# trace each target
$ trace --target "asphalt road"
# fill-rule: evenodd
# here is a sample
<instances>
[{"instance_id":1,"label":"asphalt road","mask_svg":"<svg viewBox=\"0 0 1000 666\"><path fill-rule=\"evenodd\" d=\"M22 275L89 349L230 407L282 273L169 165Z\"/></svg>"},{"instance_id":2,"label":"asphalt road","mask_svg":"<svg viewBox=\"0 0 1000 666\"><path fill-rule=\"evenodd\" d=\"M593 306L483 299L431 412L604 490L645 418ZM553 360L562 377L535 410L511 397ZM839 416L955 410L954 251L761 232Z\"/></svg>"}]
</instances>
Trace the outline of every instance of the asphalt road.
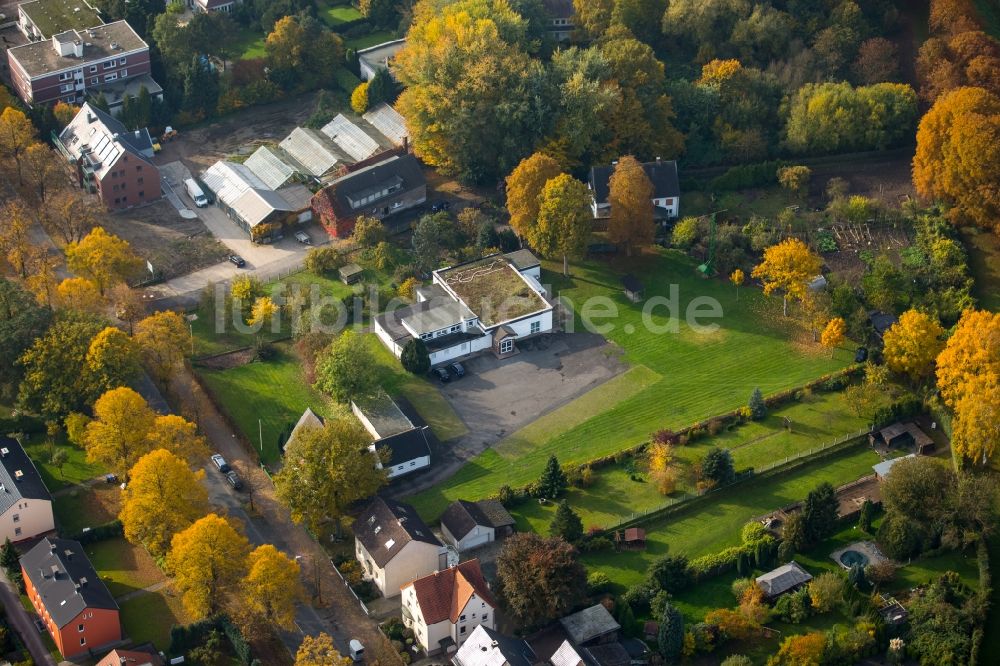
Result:
<instances>
[{"instance_id":1,"label":"asphalt road","mask_svg":"<svg viewBox=\"0 0 1000 666\"><path fill-rule=\"evenodd\" d=\"M21 636L36 665L44 666L56 666L56 662L46 648L32 619L20 603L20 599L13 585L2 570L0 570L0 600L5 608L8 621Z\"/></svg>"}]
</instances>

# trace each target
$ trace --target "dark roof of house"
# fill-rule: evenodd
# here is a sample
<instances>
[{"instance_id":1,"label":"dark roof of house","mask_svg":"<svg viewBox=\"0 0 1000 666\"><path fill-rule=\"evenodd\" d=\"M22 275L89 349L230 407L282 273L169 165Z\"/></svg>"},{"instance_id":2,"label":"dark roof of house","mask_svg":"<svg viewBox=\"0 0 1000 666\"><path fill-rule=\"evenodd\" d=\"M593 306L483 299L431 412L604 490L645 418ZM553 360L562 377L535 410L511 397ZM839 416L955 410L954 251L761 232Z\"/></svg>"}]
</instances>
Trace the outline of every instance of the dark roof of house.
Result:
<instances>
[{"instance_id":1,"label":"dark roof of house","mask_svg":"<svg viewBox=\"0 0 1000 666\"><path fill-rule=\"evenodd\" d=\"M402 464L423 456L430 456L430 446L427 436L427 425L410 429L378 440L373 443L377 450L387 447L391 454L391 458L383 464L389 467Z\"/></svg>"},{"instance_id":2,"label":"dark roof of house","mask_svg":"<svg viewBox=\"0 0 1000 666\"><path fill-rule=\"evenodd\" d=\"M540 266L540 261L537 256L527 249L520 249L515 251L507 253L504 255L515 268L522 272L528 269L535 267Z\"/></svg>"},{"instance_id":3,"label":"dark roof of house","mask_svg":"<svg viewBox=\"0 0 1000 666\"><path fill-rule=\"evenodd\" d=\"M596 638L618 631L621 627L614 619L608 610L601 604L596 604L588 608L562 618L560 622L570 639L577 645L583 645Z\"/></svg>"},{"instance_id":4,"label":"dark roof of house","mask_svg":"<svg viewBox=\"0 0 1000 666\"><path fill-rule=\"evenodd\" d=\"M510 515L499 502L488 500L477 502L472 502L464 500L458 500L449 505L441 517L441 523L453 537L460 540L472 531L477 525L498 528L513 525L514 521Z\"/></svg>"},{"instance_id":5,"label":"dark roof of house","mask_svg":"<svg viewBox=\"0 0 1000 666\"><path fill-rule=\"evenodd\" d=\"M525 640L506 636L496 631L489 629L482 625L478 625L469 637L452 658L452 663L456 666L501 666L505 664L512 666L532 666L536 660L536 655L529 645Z\"/></svg>"},{"instance_id":6,"label":"dark roof of house","mask_svg":"<svg viewBox=\"0 0 1000 666\"><path fill-rule=\"evenodd\" d=\"M418 187L425 186L426 182L419 161L410 154L400 156L394 155L385 160L346 175L334 181L314 196L326 198L335 216L341 218L362 214L380 205L381 200L387 200ZM378 191L384 184L400 182L401 188L381 199L377 199L356 208L352 207L349 198L354 195L365 196L367 191Z\"/></svg>"},{"instance_id":7,"label":"dark roof of house","mask_svg":"<svg viewBox=\"0 0 1000 666\"><path fill-rule=\"evenodd\" d=\"M454 623L458 622L462 611L474 593L494 609L497 605L483 575L478 559L472 559L449 568L412 581L422 616L426 625L432 625L447 619Z\"/></svg>"},{"instance_id":8,"label":"dark roof of house","mask_svg":"<svg viewBox=\"0 0 1000 666\"><path fill-rule=\"evenodd\" d=\"M417 541L440 547L442 545L412 506L377 496L371 500L354 523L352 529L356 537L380 568L384 566L411 541Z\"/></svg>"},{"instance_id":9,"label":"dark roof of house","mask_svg":"<svg viewBox=\"0 0 1000 666\"><path fill-rule=\"evenodd\" d=\"M899 320L896 315L879 311L874 311L869 314L869 320L876 333L881 336Z\"/></svg>"},{"instance_id":10,"label":"dark roof of house","mask_svg":"<svg viewBox=\"0 0 1000 666\"><path fill-rule=\"evenodd\" d=\"M621 281L625 290L634 293L638 293L643 291L643 285L632 274L628 274L623 276Z\"/></svg>"},{"instance_id":11,"label":"dark roof of house","mask_svg":"<svg viewBox=\"0 0 1000 666\"><path fill-rule=\"evenodd\" d=\"M647 162L642 165L646 174L653 186L653 198L674 197L680 197L679 182L676 161L659 161ZM589 183L596 202L600 204L607 203L609 194L609 182L614 170L614 165L592 167L589 176Z\"/></svg>"},{"instance_id":12,"label":"dark roof of house","mask_svg":"<svg viewBox=\"0 0 1000 666\"><path fill-rule=\"evenodd\" d=\"M771 598L779 595L812 580L812 576L795 562L792 561L756 578L756 582L762 589L766 597Z\"/></svg>"},{"instance_id":13,"label":"dark roof of house","mask_svg":"<svg viewBox=\"0 0 1000 666\"><path fill-rule=\"evenodd\" d=\"M51 537L45 537L19 560L24 571L56 625L61 628L70 622L88 607L119 611L118 605L88 559L81 544L76 541Z\"/></svg>"},{"instance_id":14,"label":"dark roof of house","mask_svg":"<svg viewBox=\"0 0 1000 666\"><path fill-rule=\"evenodd\" d=\"M51 501L51 496L34 464L17 441L7 436L0 436L0 514L5 512L16 503L23 499L34 499Z\"/></svg>"},{"instance_id":15,"label":"dark roof of house","mask_svg":"<svg viewBox=\"0 0 1000 666\"><path fill-rule=\"evenodd\" d=\"M572 18L575 14L574 4L572 0L541 0L547 14L553 18Z\"/></svg>"},{"instance_id":16,"label":"dark roof of house","mask_svg":"<svg viewBox=\"0 0 1000 666\"><path fill-rule=\"evenodd\" d=\"M629 666L632 660L631 656L624 646L619 642L613 642L611 643L601 644L583 648L589 657L591 662L597 666Z\"/></svg>"}]
</instances>

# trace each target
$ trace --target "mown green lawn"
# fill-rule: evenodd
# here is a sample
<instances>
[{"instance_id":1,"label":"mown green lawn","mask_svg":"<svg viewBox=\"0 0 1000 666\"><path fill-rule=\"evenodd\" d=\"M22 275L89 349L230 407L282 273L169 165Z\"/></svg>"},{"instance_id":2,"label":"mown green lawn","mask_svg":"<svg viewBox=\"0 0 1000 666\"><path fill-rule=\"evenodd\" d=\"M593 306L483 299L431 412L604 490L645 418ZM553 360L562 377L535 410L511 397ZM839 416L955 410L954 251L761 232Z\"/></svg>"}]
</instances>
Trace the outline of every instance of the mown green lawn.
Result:
<instances>
[{"instance_id":1,"label":"mown green lawn","mask_svg":"<svg viewBox=\"0 0 1000 666\"><path fill-rule=\"evenodd\" d=\"M345 47L358 50L366 48L387 42L397 39L396 35L390 31L377 31L359 37L351 38L345 40Z\"/></svg>"},{"instance_id":2,"label":"mown green lawn","mask_svg":"<svg viewBox=\"0 0 1000 666\"><path fill-rule=\"evenodd\" d=\"M303 376L301 364L288 342L275 344L278 353L275 358L265 362L256 362L227 370L196 369L215 396L249 441L261 450L261 459L268 465L280 460L279 437L284 432L288 432L308 406L324 417L350 414L349 407L337 404L311 387ZM404 372L398 362L373 335L367 334L366 339L377 360L381 386L390 394L399 394L409 399L441 441L463 435L467 430L437 389L425 378L414 377Z\"/></svg>"},{"instance_id":3,"label":"mown green lawn","mask_svg":"<svg viewBox=\"0 0 1000 666\"><path fill-rule=\"evenodd\" d=\"M25 451L35 464L46 485L51 493L62 488L83 483L102 475L106 471L102 466L86 462L86 454L84 450L63 441L52 445L45 435L34 435L30 441L25 442ZM68 456L67 462L60 468L50 463L53 449L66 451Z\"/></svg>"},{"instance_id":4,"label":"mown green lawn","mask_svg":"<svg viewBox=\"0 0 1000 666\"><path fill-rule=\"evenodd\" d=\"M340 4L334 5L321 3L318 11L319 17L322 21L332 28L335 28L340 25L363 18L362 14L350 4Z\"/></svg>"},{"instance_id":5,"label":"mown green lawn","mask_svg":"<svg viewBox=\"0 0 1000 666\"><path fill-rule=\"evenodd\" d=\"M657 250L642 257L619 258L613 262L589 262L572 268L573 277L563 278L554 264L547 264L543 279L551 284L552 291L570 302L576 314L574 325L582 328L581 307L600 296L618 315L599 320L588 316L587 320L611 327L602 333L625 350L625 358L634 368L644 367L637 376L641 390L597 388L560 409L552 425L530 426L474 459L444 484L412 498L424 517L433 520L453 498L478 499L491 494L505 484L517 487L536 479L549 455L556 454L562 464L580 463L639 444L660 428L679 428L744 405L753 389L759 387L767 394L803 384L823 374L842 368L851 360L848 349L838 349L833 355L811 342L811 337L790 320L782 319L779 299L768 299L752 288L743 288L737 303L735 289L725 281L703 279L695 272L695 262L677 252ZM675 312L659 306L646 317L652 325L675 331L655 332L644 325L643 306L629 302L621 293L620 278L625 272L632 272L645 284L645 298L670 296L673 285L677 294ZM718 324L715 332L699 333L686 322L687 307L699 296L717 301L724 313L720 319L700 319L701 325Z\"/></svg>"},{"instance_id":6,"label":"mown green lawn","mask_svg":"<svg viewBox=\"0 0 1000 666\"><path fill-rule=\"evenodd\" d=\"M234 42L233 52L238 54L237 59L245 60L259 58L264 58L266 55L265 43L266 37L256 26L251 26L240 30Z\"/></svg>"},{"instance_id":7,"label":"mown green lawn","mask_svg":"<svg viewBox=\"0 0 1000 666\"><path fill-rule=\"evenodd\" d=\"M962 231L964 243L969 255L970 268L975 279L975 288L974 293L981 308L996 312L1000 311L1000 235L970 228ZM1000 21L1000 9L997 9L998 15Z\"/></svg>"},{"instance_id":8,"label":"mown green lawn","mask_svg":"<svg viewBox=\"0 0 1000 666\"><path fill-rule=\"evenodd\" d=\"M618 552L611 551L583 554L583 560L590 571L604 571L621 590L641 581L650 563L667 554L685 555L692 559L739 543L741 528L751 519L804 498L814 487L827 481L836 487L871 473L871 466L879 461L878 456L864 444L810 463L779 476L745 482L712 494L711 499L685 512L653 520L644 525L647 535L647 548L642 551ZM539 528L546 522L543 516L531 518Z\"/></svg>"},{"instance_id":9,"label":"mown green lawn","mask_svg":"<svg viewBox=\"0 0 1000 666\"><path fill-rule=\"evenodd\" d=\"M139 595L120 604L121 617L125 634L136 644L151 642L160 650L166 650L170 641L170 631L172 626L186 624L191 620L184 611L180 598L171 585L158 591Z\"/></svg>"},{"instance_id":10,"label":"mown green lawn","mask_svg":"<svg viewBox=\"0 0 1000 666\"><path fill-rule=\"evenodd\" d=\"M88 544L84 547L91 562L111 593L116 598L163 581L166 577L149 554L141 547L130 544L122 537L99 541Z\"/></svg>"}]
</instances>

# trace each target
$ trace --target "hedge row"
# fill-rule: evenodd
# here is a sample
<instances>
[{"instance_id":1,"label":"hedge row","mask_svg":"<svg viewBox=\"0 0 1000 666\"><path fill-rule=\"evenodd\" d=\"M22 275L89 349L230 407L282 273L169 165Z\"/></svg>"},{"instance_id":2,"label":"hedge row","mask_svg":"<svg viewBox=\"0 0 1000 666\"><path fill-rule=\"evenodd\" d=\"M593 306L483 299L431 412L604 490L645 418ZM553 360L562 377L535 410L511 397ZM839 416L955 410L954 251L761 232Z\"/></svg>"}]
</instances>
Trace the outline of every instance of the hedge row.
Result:
<instances>
[{"instance_id":1,"label":"hedge row","mask_svg":"<svg viewBox=\"0 0 1000 666\"><path fill-rule=\"evenodd\" d=\"M75 535L71 538L83 544L88 544L124 536L123 523L118 519L90 528Z\"/></svg>"},{"instance_id":2,"label":"hedge row","mask_svg":"<svg viewBox=\"0 0 1000 666\"><path fill-rule=\"evenodd\" d=\"M727 170L724 174L713 179L710 184L710 188L715 191L731 191L772 185L777 183L777 170L789 164L784 161L776 160L755 164L735 166Z\"/></svg>"},{"instance_id":3,"label":"hedge row","mask_svg":"<svg viewBox=\"0 0 1000 666\"><path fill-rule=\"evenodd\" d=\"M203 644L211 631L219 631L225 635L229 641L236 656L244 666L250 666L257 662L253 659L250 646L240 630L230 620L226 615L221 614L186 625L174 625L170 631L170 640L167 651L170 655L179 656Z\"/></svg>"},{"instance_id":4,"label":"hedge row","mask_svg":"<svg viewBox=\"0 0 1000 666\"><path fill-rule=\"evenodd\" d=\"M776 554L778 540L769 535L759 540L730 547L723 550L694 559L689 562L689 568L695 580L699 581L736 570L738 561L741 557L749 559L757 568L766 569L770 567Z\"/></svg>"}]
</instances>

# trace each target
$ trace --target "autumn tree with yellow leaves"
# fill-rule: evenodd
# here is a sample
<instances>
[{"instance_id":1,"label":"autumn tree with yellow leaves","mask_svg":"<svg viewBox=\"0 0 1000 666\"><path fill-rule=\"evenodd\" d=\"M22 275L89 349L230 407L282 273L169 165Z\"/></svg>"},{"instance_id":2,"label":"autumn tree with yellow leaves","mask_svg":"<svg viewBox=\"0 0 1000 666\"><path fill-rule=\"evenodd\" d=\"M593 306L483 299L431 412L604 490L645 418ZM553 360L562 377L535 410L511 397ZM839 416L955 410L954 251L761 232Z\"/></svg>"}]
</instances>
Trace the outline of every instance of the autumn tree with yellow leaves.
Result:
<instances>
[{"instance_id":1,"label":"autumn tree with yellow leaves","mask_svg":"<svg viewBox=\"0 0 1000 666\"><path fill-rule=\"evenodd\" d=\"M166 560L168 570L174 575L177 585L182 592L182 599L185 610L195 619L202 619L223 609L227 593L237 588L246 571L246 559L250 549L248 540L224 517L211 513L201 518L182 531L173 536Z\"/></svg>"},{"instance_id":2,"label":"autumn tree with yellow leaves","mask_svg":"<svg viewBox=\"0 0 1000 666\"><path fill-rule=\"evenodd\" d=\"M86 363L96 390L105 391L118 387L125 380L135 377L140 370L137 346L127 334L115 327L106 327L91 340L86 357Z\"/></svg>"},{"instance_id":3,"label":"autumn tree with yellow leaves","mask_svg":"<svg viewBox=\"0 0 1000 666\"><path fill-rule=\"evenodd\" d=\"M190 344L190 334L187 324L181 315L172 311L161 311L147 317L136 323L134 336L142 352L144 361L153 376L165 387L173 374L182 363Z\"/></svg>"},{"instance_id":4,"label":"autumn tree with yellow leaves","mask_svg":"<svg viewBox=\"0 0 1000 666\"><path fill-rule=\"evenodd\" d=\"M294 666L351 666L352 661L349 657L343 656L338 653L330 636L325 633L321 633L315 637L305 636L296 654Z\"/></svg>"},{"instance_id":5,"label":"autumn tree with yellow leaves","mask_svg":"<svg viewBox=\"0 0 1000 666\"><path fill-rule=\"evenodd\" d=\"M821 335L820 341L823 346L831 350L836 348L842 344L846 337L846 323L844 319L839 317L835 317L828 322Z\"/></svg>"},{"instance_id":6,"label":"autumn tree with yellow leaves","mask_svg":"<svg viewBox=\"0 0 1000 666\"><path fill-rule=\"evenodd\" d=\"M884 344L883 353L887 366L894 372L907 375L914 381L918 381L930 375L936 358L944 347L944 330L934 316L912 309L903 313L884 335Z\"/></svg>"},{"instance_id":7,"label":"autumn tree with yellow leaves","mask_svg":"<svg viewBox=\"0 0 1000 666\"><path fill-rule=\"evenodd\" d=\"M132 543L142 545L157 558L165 554L175 534L187 528L209 511L207 491L201 482L204 477L204 470L192 471L185 460L164 449L156 449L140 458L130 471L130 481L122 494L122 506L118 517L122 522L125 537Z\"/></svg>"},{"instance_id":8,"label":"autumn tree with yellow leaves","mask_svg":"<svg viewBox=\"0 0 1000 666\"><path fill-rule=\"evenodd\" d=\"M738 268L730 274L729 281L735 286L737 295L736 300L739 301L739 289L745 282L746 277L744 271Z\"/></svg>"},{"instance_id":9,"label":"autumn tree with yellow leaves","mask_svg":"<svg viewBox=\"0 0 1000 666\"><path fill-rule=\"evenodd\" d=\"M37 142L37 133L29 118L21 111L13 107L5 107L0 115L0 158L4 161L13 161L17 175L18 184L23 184L23 166L24 156L29 147Z\"/></svg>"},{"instance_id":10,"label":"autumn tree with yellow leaves","mask_svg":"<svg viewBox=\"0 0 1000 666\"><path fill-rule=\"evenodd\" d=\"M199 467L209 454L208 446L205 438L197 432L197 426L193 423L180 416L173 414L159 415L154 420L152 428L147 436L150 448L155 449L164 449L183 460L193 468Z\"/></svg>"},{"instance_id":11,"label":"autumn tree with yellow leaves","mask_svg":"<svg viewBox=\"0 0 1000 666\"><path fill-rule=\"evenodd\" d=\"M62 280L56 287L57 306L63 308L71 308L83 312L100 313L104 309L105 301L96 284L87 278L79 277L70 277Z\"/></svg>"},{"instance_id":12,"label":"autumn tree with yellow leaves","mask_svg":"<svg viewBox=\"0 0 1000 666\"><path fill-rule=\"evenodd\" d=\"M822 259L816 254L800 239L790 238L766 249L764 253L763 261L753 269L752 276L763 281L765 294L769 295L779 290L783 290L783 315L787 316L788 299L802 300L807 293L809 281L821 272Z\"/></svg>"},{"instance_id":13,"label":"autumn tree with yellow leaves","mask_svg":"<svg viewBox=\"0 0 1000 666\"><path fill-rule=\"evenodd\" d=\"M643 167L634 156L621 157L609 180L609 192L610 216L608 232L610 238L613 242L625 245L627 255L632 256L633 248L640 248L653 242L655 231L652 202L653 186Z\"/></svg>"},{"instance_id":14,"label":"autumn tree with yellow leaves","mask_svg":"<svg viewBox=\"0 0 1000 666\"><path fill-rule=\"evenodd\" d=\"M547 154L536 152L519 163L506 179L506 189L507 207L510 217L510 224L515 233L522 238L530 238L537 223L540 204L540 197L547 182L562 173L559 163Z\"/></svg>"},{"instance_id":15,"label":"autumn tree with yellow leaves","mask_svg":"<svg viewBox=\"0 0 1000 666\"><path fill-rule=\"evenodd\" d=\"M155 421L155 414L139 394L127 387L119 387L106 392L95 402L93 408L94 418L86 427L85 444L88 462L99 463L127 481L129 472L138 460L150 450L147 436Z\"/></svg>"},{"instance_id":16,"label":"autumn tree with yellow leaves","mask_svg":"<svg viewBox=\"0 0 1000 666\"><path fill-rule=\"evenodd\" d=\"M101 227L96 227L78 242L67 244L66 251L67 263L70 270L93 281L102 295L112 286L120 282L126 282L137 275L142 269L142 260L135 255L127 241L107 232Z\"/></svg>"},{"instance_id":17,"label":"autumn tree with yellow leaves","mask_svg":"<svg viewBox=\"0 0 1000 666\"><path fill-rule=\"evenodd\" d=\"M563 260L563 275L568 275L568 261L570 257L577 259L583 257L590 232L592 220L590 209L591 198L589 190L585 184L567 174L561 174L547 181L539 197L539 207L537 223L528 234L530 244L547 258L561 255Z\"/></svg>"},{"instance_id":18,"label":"autumn tree with yellow leaves","mask_svg":"<svg viewBox=\"0 0 1000 666\"><path fill-rule=\"evenodd\" d=\"M663 442L652 442L649 447L647 453L649 472L650 476L656 485L658 491L663 495L669 495L676 489L677 477L677 471L673 464L673 448L670 444Z\"/></svg>"},{"instance_id":19,"label":"autumn tree with yellow leaves","mask_svg":"<svg viewBox=\"0 0 1000 666\"><path fill-rule=\"evenodd\" d=\"M917 136L917 147L913 162L913 184L923 198L944 200L955 205L951 213L956 222L967 221L1000 233L1000 97L982 88L962 87L942 95L920 121Z\"/></svg>"},{"instance_id":20,"label":"autumn tree with yellow leaves","mask_svg":"<svg viewBox=\"0 0 1000 666\"><path fill-rule=\"evenodd\" d=\"M244 606L263 623L289 630L294 629L295 608L297 603L304 598L304 590L300 578L300 566L297 562L278 550L272 545L266 544L256 548L247 558L247 572L240 583Z\"/></svg>"}]
</instances>

